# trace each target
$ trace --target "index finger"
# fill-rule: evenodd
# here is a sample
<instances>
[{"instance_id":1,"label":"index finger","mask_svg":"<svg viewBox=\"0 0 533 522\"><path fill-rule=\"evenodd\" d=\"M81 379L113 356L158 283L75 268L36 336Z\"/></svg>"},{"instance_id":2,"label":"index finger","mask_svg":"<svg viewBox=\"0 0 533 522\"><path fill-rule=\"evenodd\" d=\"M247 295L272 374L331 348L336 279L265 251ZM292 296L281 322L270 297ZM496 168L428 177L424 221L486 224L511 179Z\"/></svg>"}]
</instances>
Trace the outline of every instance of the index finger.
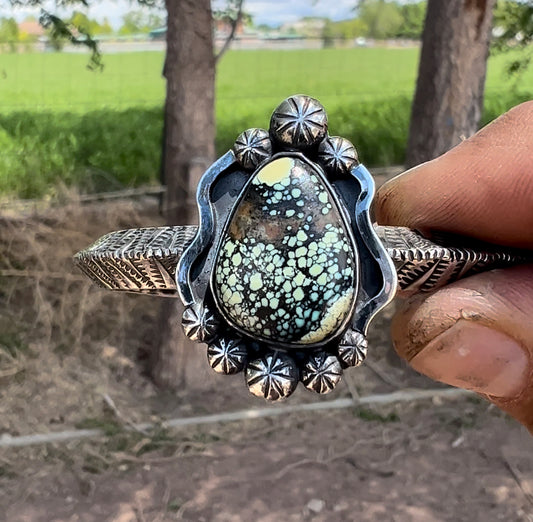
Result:
<instances>
[{"instance_id":1,"label":"index finger","mask_svg":"<svg viewBox=\"0 0 533 522\"><path fill-rule=\"evenodd\" d=\"M377 222L381 225L406 226L430 235L432 231L447 232L458 234L497 244L525 248L533 248L533 100L515 107L473 136L437 159L419 166L386 183L377 193L374 209Z\"/></svg>"}]
</instances>

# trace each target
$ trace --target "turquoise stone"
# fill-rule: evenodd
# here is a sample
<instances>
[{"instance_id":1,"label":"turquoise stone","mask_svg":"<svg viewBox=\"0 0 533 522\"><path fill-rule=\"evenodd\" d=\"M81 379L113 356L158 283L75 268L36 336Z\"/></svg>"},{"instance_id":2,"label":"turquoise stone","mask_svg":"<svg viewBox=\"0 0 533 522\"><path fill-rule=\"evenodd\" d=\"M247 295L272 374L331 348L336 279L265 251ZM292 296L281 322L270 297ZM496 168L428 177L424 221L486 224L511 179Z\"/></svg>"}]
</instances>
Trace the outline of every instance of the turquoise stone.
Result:
<instances>
[{"instance_id":1,"label":"turquoise stone","mask_svg":"<svg viewBox=\"0 0 533 522\"><path fill-rule=\"evenodd\" d=\"M245 333L272 343L280 342L289 345L311 345L324 342L335 335L344 324L352 312L357 289L357 270L356 251L342 214L322 173L308 162L296 157L280 157L270 162L254 174L227 225L221 240L213 277L213 290L219 308L230 323Z\"/></svg>"}]
</instances>

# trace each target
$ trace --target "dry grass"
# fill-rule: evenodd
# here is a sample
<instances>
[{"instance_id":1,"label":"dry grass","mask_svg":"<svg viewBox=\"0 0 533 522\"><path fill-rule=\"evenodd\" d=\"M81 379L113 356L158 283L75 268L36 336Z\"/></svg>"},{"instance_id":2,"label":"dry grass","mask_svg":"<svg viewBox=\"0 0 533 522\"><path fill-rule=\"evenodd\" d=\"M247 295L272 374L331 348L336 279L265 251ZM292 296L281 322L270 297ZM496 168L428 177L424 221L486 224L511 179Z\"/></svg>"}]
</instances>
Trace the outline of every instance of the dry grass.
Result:
<instances>
[{"instance_id":1,"label":"dry grass","mask_svg":"<svg viewBox=\"0 0 533 522\"><path fill-rule=\"evenodd\" d=\"M210 413L260 406L247 392L240 378L219 376L209 371L205 361L205 348L190 350L182 360L188 384L177 393L159 393L146 375L146 364L157 334L159 299L105 291L98 288L82 276L72 263L72 255L109 231L125 228L162 224L156 200L118 201L82 205L69 193L60 206L0 214L0 431L13 435L60 430L80 426L99 426L109 420L109 398L128 422L156 421L160 417ZM371 364L347 374L344 382L331 397L392 391L406 382L403 367L391 368L387 360L389 351L388 324L389 310L380 316L371 329ZM299 389L293 401L309 402L317 399L316 395ZM113 422L123 422L111 411ZM420 384L410 379L409 385Z\"/></svg>"},{"instance_id":2,"label":"dry grass","mask_svg":"<svg viewBox=\"0 0 533 522\"><path fill-rule=\"evenodd\" d=\"M2 430L12 434L49 429L49 423L73 425L92 415L97 416L102 412L102 393L109 393L116 402L126 389L134 396L146 397L154 393L151 383L142 377L137 362L146 352L156 311L143 297L111 294L98 289L82 276L72 264L72 254L88 245L100 235L111 230L138 226L152 222L158 218L153 205L125 202L108 205L97 204L81 208L75 201L67 205L46 210L39 214L0 217L0 308L0 385ZM143 412L140 407L137 420L141 420ZM30 408L31 415L23 414Z\"/></svg>"},{"instance_id":3,"label":"dry grass","mask_svg":"<svg viewBox=\"0 0 533 522\"><path fill-rule=\"evenodd\" d=\"M82 206L73 200L60 207L0 215L0 433L15 435L78 428L101 428L106 434L99 439L0 450L0 510L10 520L103 520L102 513L112 520L213 520L218 516L246 520L268 515L273 519L302 520L312 516L307 506L310 499L324 499L324 519L352 520L355 513L370 513L365 520L382 519L391 513L399 520L413 520L412 508L423 503L422 521L435 511L447 520L463 520L474 504L482 519L529 520L530 501L514 461L493 458L512 426L503 419L486 413L487 405L479 401L406 403L368 409L295 415L187 429L174 433L161 429L146 434L122 429L136 422L157 422L162 418L244 409L261 405L246 390L240 377L227 378L207 371L204 349L192 350L187 368L189 387L173 394L158 392L143 372L143 364L156 336L158 299L108 292L97 288L79 274L71 262L72 254L112 229L161 224L155 200L103 203ZM371 364L347 373L343 385L326 400L348 394L363 395L423 384L401 368L389 366L388 310L371 326ZM292 402L317 401L317 396L299 388Z\"/></svg>"}]
</instances>

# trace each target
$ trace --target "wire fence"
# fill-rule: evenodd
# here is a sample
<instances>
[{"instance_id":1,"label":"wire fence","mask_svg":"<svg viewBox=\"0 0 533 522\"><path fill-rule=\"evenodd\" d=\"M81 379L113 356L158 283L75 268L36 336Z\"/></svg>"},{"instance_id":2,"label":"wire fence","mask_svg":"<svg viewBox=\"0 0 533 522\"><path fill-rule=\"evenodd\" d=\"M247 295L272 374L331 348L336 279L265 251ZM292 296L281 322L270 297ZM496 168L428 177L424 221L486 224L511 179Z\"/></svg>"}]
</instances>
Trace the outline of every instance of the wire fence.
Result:
<instances>
[{"instance_id":1,"label":"wire fence","mask_svg":"<svg viewBox=\"0 0 533 522\"><path fill-rule=\"evenodd\" d=\"M59 185L75 186L83 193L125 189L159 181L165 87L163 71L165 49L163 41L123 41L102 43L104 69L89 71L89 53L81 47L66 48L61 52L52 52L46 48L2 47L0 59L0 197L33 198L54 195ZM405 41L367 42L362 47L354 41L344 41L332 48L324 48L321 39L297 39L254 41L238 40L217 66L216 95L217 155L230 148L236 136L247 127L266 127L272 111L281 100L294 93L304 93L319 98L329 111L331 132L346 137L354 142L364 163L373 166L397 165L403 163L419 53L419 44ZM502 80L500 60L489 74L487 92L490 96L487 121L527 97L528 93L516 95L510 83ZM529 85L527 76L521 82Z\"/></svg>"},{"instance_id":2,"label":"wire fence","mask_svg":"<svg viewBox=\"0 0 533 522\"><path fill-rule=\"evenodd\" d=\"M0 100L1 111L28 110L51 110L88 111L100 107L120 109L141 105L162 105L166 87L162 76L165 49L164 42L122 42L101 45L104 69L92 71L87 68L89 61L88 51L79 47L69 47L58 53L48 50L24 52L19 48L14 52L0 52L0 88L3 95ZM391 45L386 48L397 51L406 50L399 62L392 54L389 60L376 61L376 55L383 59L382 46L364 50L346 46L322 50L320 40L302 39L290 46L259 41L252 47L238 46L223 58L218 68L217 99L222 103L230 100L272 98L286 95L285 86L306 87L327 97L338 96L368 99L393 94L412 94L417 58L417 45ZM376 83L380 87L378 92L373 88Z\"/></svg>"}]
</instances>

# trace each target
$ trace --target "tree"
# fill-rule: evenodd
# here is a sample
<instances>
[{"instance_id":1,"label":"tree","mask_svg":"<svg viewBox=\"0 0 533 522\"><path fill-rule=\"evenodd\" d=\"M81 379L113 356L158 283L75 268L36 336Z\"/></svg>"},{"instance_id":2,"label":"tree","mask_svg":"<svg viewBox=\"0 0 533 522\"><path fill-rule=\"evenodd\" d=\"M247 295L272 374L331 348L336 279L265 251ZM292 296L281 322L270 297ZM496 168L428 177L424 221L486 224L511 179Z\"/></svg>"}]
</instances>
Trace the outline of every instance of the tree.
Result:
<instances>
[{"instance_id":1,"label":"tree","mask_svg":"<svg viewBox=\"0 0 533 522\"><path fill-rule=\"evenodd\" d=\"M14 52L16 44L18 40L19 35L18 24L14 18L0 18L0 43L4 43L8 44L10 51Z\"/></svg>"},{"instance_id":2,"label":"tree","mask_svg":"<svg viewBox=\"0 0 533 522\"><path fill-rule=\"evenodd\" d=\"M395 37L403 21L398 4L395 2L384 0L364 0L358 9L359 14L358 18L368 27L368 31L367 35L372 38L381 39Z\"/></svg>"},{"instance_id":3,"label":"tree","mask_svg":"<svg viewBox=\"0 0 533 522\"><path fill-rule=\"evenodd\" d=\"M427 1L418 1L420 2L404 4L399 6L399 11L402 18L402 22L399 28L396 36L403 38L414 39L420 39L422 35L427 4Z\"/></svg>"},{"instance_id":4,"label":"tree","mask_svg":"<svg viewBox=\"0 0 533 522\"><path fill-rule=\"evenodd\" d=\"M106 16L103 20L102 24L98 27L98 34L105 35L109 35L113 34L114 30Z\"/></svg>"},{"instance_id":5,"label":"tree","mask_svg":"<svg viewBox=\"0 0 533 522\"><path fill-rule=\"evenodd\" d=\"M491 27L493 0L429 0L427 9L417 83L412 110L405 166L410 167L434 158L448 150L476 132L481 115Z\"/></svg>"},{"instance_id":6,"label":"tree","mask_svg":"<svg viewBox=\"0 0 533 522\"><path fill-rule=\"evenodd\" d=\"M119 30L118 29L118 34L124 35L137 34L141 32L141 23L138 11L132 11L122 16L122 24Z\"/></svg>"},{"instance_id":7,"label":"tree","mask_svg":"<svg viewBox=\"0 0 533 522\"><path fill-rule=\"evenodd\" d=\"M496 36L494 44L498 46L518 45L523 46L529 45L533 40L533 1L502 0L497 0L494 10L494 25Z\"/></svg>"},{"instance_id":8,"label":"tree","mask_svg":"<svg viewBox=\"0 0 533 522\"><path fill-rule=\"evenodd\" d=\"M122 21L123 23L118 32L121 35L128 35L137 34L141 32L142 20L142 13L139 11L134 11L126 13L122 17Z\"/></svg>"},{"instance_id":9,"label":"tree","mask_svg":"<svg viewBox=\"0 0 533 522\"><path fill-rule=\"evenodd\" d=\"M530 64L533 54L533 49L531 45L533 41L533 0L526 1L508 0L497 0L494 12L494 31L493 50L496 52L506 52L514 49L521 51L511 59L507 67L507 71L510 75L522 73Z\"/></svg>"},{"instance_id":10,"label":"tree","mask_svg":"<svg viewBox=\"0 0 533 522\"><path fill-rule=\"evenodd\" d=\"M334 41L338 39L347 40L354 39L361 36L366 36L368 33L368 26L360 18L355 18L350 20L345 20L338 22L333 22L329 20L326 20L322 32L322 37L325 47L332 45Z\"/></svg>"},{"instance_id":11,"label":"tree","mask_svg":"<svg viewBox=\"0 0 533 522\"><path fill-rule=\"evenodd\" d=\"M87 15L79 11L75 11L70 18L70 23L83 33L87 33L92 35L96 35L101 34L101 27L98 21L88 18Z\"/></svg>"},{"instance_id":12,"label":"tree","mask_svg":"<svg viewBox=\"0 0 533 522\"><path fill-rule=\"evenodd\" d=\"M122 16L123 24L119 30L119 34L124 35L129 35L147 33L156 28L163 26L164 22L159 16L153 13L147 14L139 10L137 11L131 11Z\"/></svg>"},{"instance_id":13,"label":"tree","mask_svg":"<svg viewBox=\"0 0 533 522\"><path fill-rule=\"evenodd\" d=\"M215 134L214 109L215 57L213 51L212 16L209 0L166 0L167 14L167 51L164 68L164 75L167 81L167 90L165 106L165 136L163 169L167 187L164 206L167 223L172 225L193 223L197 220L194 194L200 177L214 159L214 142ZM177 299L162 301L160 337L155 349L152 367L156 383L165 387L178 387L183 379L188 342L181 330L181 307Z\"/></svg>"},{"instance_id":14,"label":"tree","mask_svg":"<svg viewBox=\"0 0 533 522\"><path fill-rule=\"evenodd\" d=\"M215 64L224 55L235 35L239 24L244 23L247 19L251 24L252 17L243 12L243 0L228 0L224 8L225 9L219 9L213 12L214 17L218 20L223 20L229 24L230 28L230 32L221 48L215 56Z\"/></svg>"},{"instance_id":15,"label":"tree","mask_svg":"<svg viewBox=\"0 0 533 522\"><path fill-rule=\"evenodd\" d=\"M189 224L197 220L194 194L199 178L214 159L214 99L215 57L213 51L212 16L210 0L166 0L167 18L167 51L163 73L166 79L164 160L163 167L167 188L164 204L166 219L169 224ZM179 378L183 377L188 350L184 349L188 342L182 333L180 304L178 299L162 300L160 319L160 337L153 352L152 375L159 385L176 388L181 385ZM101 59L96 42L87 34L82 33L82 39L76 35L73 25L45 9L46 2L39 0L11 0L12 5L42 4L40 22L50 30L76 44L89 46L93 50L92 61L93 67L101 64ZM68 0L69 3L87 4L88 0ZM137 0L141 3L153 5L157 0ZM152 18L149 24L162 25L162 21Z\"/></svg>"},{"instance_id":16,"label":"tree","mask_svg":"<svg viewBox=\"0 0 533 522\"><path fill-rule=\"evenodd\" d=\"M92 37L90 33L83 27L76 27L71 21L65 20L42 7L41 8L39 22L47 32L49 40L55 50L60 50L66 41L76 46L85 46L91 51L91 55L89 63L87 67L92 70L101 69L103 66L99 49L97 43ZM29 5L34 6L39 4L41 0L10 0L13 5ZM84 5L87 5L86 0L73 0L71 3L78 1Z\"/></svg>"}]
</instances>

